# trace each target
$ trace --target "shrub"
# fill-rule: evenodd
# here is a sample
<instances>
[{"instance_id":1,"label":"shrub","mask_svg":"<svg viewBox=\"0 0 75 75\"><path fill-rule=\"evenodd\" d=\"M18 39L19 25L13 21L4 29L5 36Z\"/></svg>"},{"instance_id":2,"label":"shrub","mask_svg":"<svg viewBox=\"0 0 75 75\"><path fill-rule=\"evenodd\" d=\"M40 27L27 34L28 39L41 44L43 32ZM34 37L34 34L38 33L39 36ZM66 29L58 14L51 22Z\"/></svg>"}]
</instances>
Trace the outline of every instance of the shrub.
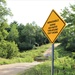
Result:
<instances>
[{"instance_id":1,"label":"shrub","mask_svg":"<svg viewBox=\"0 0 75 75\"><path fill-rule=\"evenodd\" d=\"M72 55L71 55L74 60L75 58L75 52L72 52Z\"/></svg>"},{"instance_id":2,"label":"shrub","mask_svg":"<svg viewBox=\"0 0 75 75\"><path fill-rule=\"evenodd\" d=\"M22 51L29 50L33 48L33 44L22 42L21 44L19 41L18 45L21 52Z\"/></svg>"},{"instance_id":3,"label":"shrub","mask_svg":"<svg viewBox=\"0 0 75 75\"><path fill-rule=\"evenodd\" d=\"M16 45L15 42L9 42L2 40L0 43L0 57L5 58L11 58L17 55L18 51L17 43Z\"/></svg>"}]
</instances>

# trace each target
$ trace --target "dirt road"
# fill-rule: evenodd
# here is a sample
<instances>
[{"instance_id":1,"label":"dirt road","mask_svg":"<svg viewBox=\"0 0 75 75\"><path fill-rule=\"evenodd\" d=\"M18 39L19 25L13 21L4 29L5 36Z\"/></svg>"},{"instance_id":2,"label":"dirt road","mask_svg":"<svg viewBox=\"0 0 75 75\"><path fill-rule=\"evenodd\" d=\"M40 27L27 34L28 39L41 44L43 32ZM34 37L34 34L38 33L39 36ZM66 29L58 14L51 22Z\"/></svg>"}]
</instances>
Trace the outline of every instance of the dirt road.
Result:
<instances>
[{"instance_id":1,"label":"dirt road","mask_svg":"<svg viewBox=\"0 0 75 75\"><path fill-rule=\"evenodd\" d=\"M33 62L31 63L19 63L6 65L0 65L0 75L14 75L18 74L18 73L30 68L41 63L42 62Z\"/></svg>"}]
</instances>

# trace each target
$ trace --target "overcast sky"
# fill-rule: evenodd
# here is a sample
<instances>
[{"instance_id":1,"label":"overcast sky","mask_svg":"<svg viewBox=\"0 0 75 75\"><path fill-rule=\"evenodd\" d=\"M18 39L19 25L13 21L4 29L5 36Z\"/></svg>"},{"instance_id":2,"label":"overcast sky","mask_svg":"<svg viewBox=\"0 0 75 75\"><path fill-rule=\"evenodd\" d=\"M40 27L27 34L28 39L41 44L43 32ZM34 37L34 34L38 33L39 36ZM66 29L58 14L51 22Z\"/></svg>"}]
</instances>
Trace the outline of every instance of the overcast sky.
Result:
<instances>
[{"instance_id":1,"label":"overcast sky","mask_svg":"<svg viewBox=\"0 0 75 75\"><path fill-rule=\"evenodd\" d=\"M60 16L60 12L62 8L63 9L66 5L66 7L69 7L69 4L74 4L75 2L75 0L6 0L7 2L8 7L10 8L13 14L13 17L9 17L8 20L9 23L14 21L14 20L18 22L19 23L24 23L22 24L31 23L34 21L36 22L36 24L42 27L44 24L49 15L53 8Z\"/></svg>"}]
</instances>

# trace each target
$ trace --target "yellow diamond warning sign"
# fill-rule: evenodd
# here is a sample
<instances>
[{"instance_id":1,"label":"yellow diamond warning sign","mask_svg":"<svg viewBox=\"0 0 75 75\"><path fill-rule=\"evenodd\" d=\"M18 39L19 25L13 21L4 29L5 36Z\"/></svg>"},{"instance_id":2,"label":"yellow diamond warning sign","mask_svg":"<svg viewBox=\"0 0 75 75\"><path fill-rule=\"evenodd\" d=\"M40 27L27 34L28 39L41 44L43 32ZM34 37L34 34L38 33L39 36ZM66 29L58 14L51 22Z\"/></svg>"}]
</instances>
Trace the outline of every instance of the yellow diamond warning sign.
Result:
<instances>
[{"instance_id":1,"label":"yellow diamond warning sign","mask_svg":"<svg viewBox=\"0 0 75 75\"><path fill-rule=\"evenodd\" d=\"M53 43L54 43L56 39L63 29L66 24L64 20L53 10L52 11L49 16L44 25L42 28L42 29L52 44Z\"/></svg>"}]
</instances>

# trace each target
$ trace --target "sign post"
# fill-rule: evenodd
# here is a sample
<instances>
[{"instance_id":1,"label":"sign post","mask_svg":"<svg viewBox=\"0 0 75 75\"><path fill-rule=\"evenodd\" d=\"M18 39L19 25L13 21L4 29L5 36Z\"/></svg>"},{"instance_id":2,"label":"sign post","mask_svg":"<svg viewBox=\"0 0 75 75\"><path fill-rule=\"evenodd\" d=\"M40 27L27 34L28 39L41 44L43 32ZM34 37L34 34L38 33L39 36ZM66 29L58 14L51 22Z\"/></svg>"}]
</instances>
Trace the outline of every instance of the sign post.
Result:
<instances>
[{"instance_id":1,"label":"sign post","mask_svg":"<svg viewBox=\"0 0 75 75\"><path fill-rule=\"evenodd\" d=\"M43 31L49 40L52 44L52 62L51 75L54 75L54 43L58 36L62 31L66 24L64 20L54 11L56 10L52 10L44 25L42 28Z\"/></svg>"},{"instance_id":2,"label":"sign post","mask_svg":"<svg viewBox=\"0 0 75 75\"><path fill-rule=\"evenodd\" d=\"M54 44L52 44L52 66L51 71L51 75L54 75Z\"/></svg>"}]
</instances>

